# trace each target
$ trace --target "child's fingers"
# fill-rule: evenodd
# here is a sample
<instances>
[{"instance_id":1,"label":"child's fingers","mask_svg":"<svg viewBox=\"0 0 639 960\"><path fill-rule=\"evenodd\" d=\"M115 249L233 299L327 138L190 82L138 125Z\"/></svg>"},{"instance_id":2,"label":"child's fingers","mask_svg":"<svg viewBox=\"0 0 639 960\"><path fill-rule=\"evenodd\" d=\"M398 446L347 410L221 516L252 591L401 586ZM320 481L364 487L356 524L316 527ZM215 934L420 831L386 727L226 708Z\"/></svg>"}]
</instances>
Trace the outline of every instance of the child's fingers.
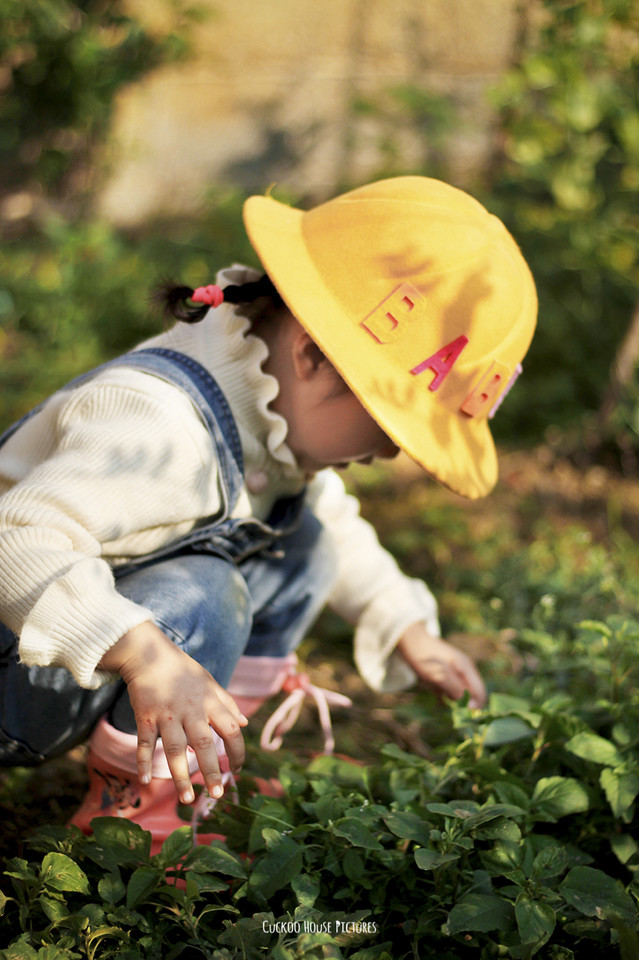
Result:
<instances>
[{"instance_id":1,"label":"child's fingers","mask_svg":"<svg viewBox=\"0 0 639 960\"><path fill-rule=\"evenodd\" d=\"M466 674L466 687L470 694L469 707L474 708L484 707L487 699L487 694L485 686L477 670L471 663L471 668Z\"/></svg>"},{"instance_id":2,"label":"child's fingers","mask_svg":"<svg viewBox=\"0 0 639 960\"><path fill-rule=\"evenodd\" d=\"M188 762L186 754L187 738L182 725L173 721L164 725L160 731L162 738L164 751L172 778L177 792L182 803L188 804L194 801L194 793L191 783Z\"/></svg>"},{"instance_id":3,"label":"child's fingers","mask_svg":"<svg viewBox=\"0 0 639 960\"><path fill-rule=\"evenodd\" d=\"M227 710L222 714L217 710L209 714L210 723L224 742L227 755L231 769L234 773L238 773L243 765L245 757L244 741L238 721Z\"/></svg>"},{"instance_id":4,"label":"child's fingers","mask_svg":"<svg viewBox=\"0 0 639 960\"><path fill-rule=\"evenodd\" d=\"M212 730L209 724L204 721L200 723L185 724L185 730L189 744L195 752L199 768L210 796L220 798L224 791L218 755Z\"/></svg>"},{"instance_id":5,"label":"child's fingers","mask_svg":"<svg viewBox=\"0 0 639 960\"><path fill-rule=\"evenodd\" d=\"M467 688L463 675L454 669L446 672L442 679L436 684L444 694L452 699L456 700L461 698L465 692Z\"/></svg>"},{"instance_id":6,"label":"child's fingers","mask_svg":"<svg viewBox=\"0 0 639 960\"><path fill-rule=\"evenodd\" d=\"M146 784L150 783L152 778L152 765L154 753L158 737L157 727L154 723L148 722L143 730L138 724L136 760L139 779L141 783Z\"/></svg>"},{"instance_id":7,"label":"child's fingers","mask_svg":"<svg viewBox=\"0 0 639 960\"><path fill-rule=\"evenodd\" d=\"M470 695L469 706L474 708L483 706L487 697L485 685L477 668L472 660L463 653L458 652L458 662L456 666L462 681L463 687L462 693L467 690Z\"/></svg>"},{"instance_id":8,"label":"child's fingers","mask_svg":"<svg viewBox=\"0 0 639 960\"><path fill-rule=\"evenodd\" d=\"M223 688L219 687L217 691L217 695L220 700L233 715L241 726L246 726L249 721L243 714L232 696Z\"/></svg>"}]
</instances>

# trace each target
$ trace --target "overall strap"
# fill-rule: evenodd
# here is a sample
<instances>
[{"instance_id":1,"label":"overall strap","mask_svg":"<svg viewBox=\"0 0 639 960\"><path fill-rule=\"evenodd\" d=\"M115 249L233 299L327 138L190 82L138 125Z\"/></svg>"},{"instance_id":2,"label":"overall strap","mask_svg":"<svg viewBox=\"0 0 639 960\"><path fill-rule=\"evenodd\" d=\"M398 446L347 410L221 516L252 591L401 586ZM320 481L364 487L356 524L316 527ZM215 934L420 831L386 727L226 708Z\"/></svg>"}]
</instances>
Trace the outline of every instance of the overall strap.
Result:
<instances>
[{"instance_id":1,"label":"overall strap","mask_svg":"<svg viewBox=\"0 0 639 960\"><path fill-rule=\"evenodd\" d=\"M228 514L237 500L243 484L244 465L240 439L236 424L227 400L218 384L203 366L189 356L167 348L151 347L136 350L107 362L92 370L80 375L64 387L62 391L71 390L89 381L103 371L112 367L129 366L154 375L176 386L186 393L203 418L215 444L220 466L220 474L223 479L224 515ZM17 431L19 427L43 408L45 400L7 429L0 437L0 447Z\"/></svg>"},{"instance_id":2,"label":"overall strap","mask_svg":"<svg viewBox=\"0 0 639 960\"><path fill-rule=\"evenodd\" d=\"M225 515L235 505L243 485L244 466L242 449L237 427L227 400L218 384L202 365L187 355L165 348L154 347L133 351L113 361L116 366L130 366L155 375L180 388L187 394L202 416L217 448L220 470L226 482L228 501L225 505Z\"/></svg>"}]
</instances>

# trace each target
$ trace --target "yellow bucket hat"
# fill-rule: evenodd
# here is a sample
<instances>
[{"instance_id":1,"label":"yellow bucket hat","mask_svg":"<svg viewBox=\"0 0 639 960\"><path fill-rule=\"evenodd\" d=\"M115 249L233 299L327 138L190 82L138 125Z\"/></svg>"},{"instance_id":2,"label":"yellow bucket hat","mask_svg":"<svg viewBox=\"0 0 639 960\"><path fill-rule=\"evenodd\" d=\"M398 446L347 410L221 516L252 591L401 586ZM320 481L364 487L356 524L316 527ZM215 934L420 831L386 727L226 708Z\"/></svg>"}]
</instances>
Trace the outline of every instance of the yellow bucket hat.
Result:
<instances>
[{"instance_id":1,"label":"yellow bucket hat","mask_svg":"<svg viewBox=\"0 0 639 960\"><path fill-rule=\"evenodd\" d=\"M487 420L516 376L533 335L538 308L534 281L517 245L500 220L462 190L426 177L401 177L380 181L354 190L305 212L266 196L251 196L244 205L245 225L253 247L282 298L382 429L433 477L457 493L473 499L488 493L497 481L497 456Z\"/></svg>"}]
</instances>

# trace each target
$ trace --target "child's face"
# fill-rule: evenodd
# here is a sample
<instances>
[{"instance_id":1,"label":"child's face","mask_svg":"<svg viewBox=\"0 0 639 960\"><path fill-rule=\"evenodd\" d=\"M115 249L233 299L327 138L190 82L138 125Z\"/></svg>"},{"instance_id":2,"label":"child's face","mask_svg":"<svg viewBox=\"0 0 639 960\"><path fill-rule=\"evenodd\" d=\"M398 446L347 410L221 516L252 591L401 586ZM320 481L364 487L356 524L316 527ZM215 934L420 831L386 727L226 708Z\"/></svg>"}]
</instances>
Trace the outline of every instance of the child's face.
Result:
<instances>
[{"instance_id":1,"label":"child's face","mask_svg":"<svg viewBox=\"0 0 639 960\"><path fill-rule=\"evenodd\" d=\"M343 469L353 462L370 463L375 458L394 458L399 452L399 448L383 431L368 413L358 399L345 385L329 375L310 382L305 381L297 392L295 412L288 417L289 429L287 441L301 469L309 475L327 467Z\"/></svg>"},{"instance_id":2,"label":"child's face","mask_svg":"<svg viewBox=\"0 0 639 960\"><path fill-rule=\"evenodd\" d=\"M337 396L329 396L307 411L302 431L294 436L289 435L289 443L302 470L307 473L314 473L326 467L345 468L352 462L370 463L374 458L392 458L398 454L399 449L373 420L352 392L345 390Z\"/></svg>"},{"instance_id":3,"label":"child's face","mask_svg":"<svg viewBox=\"0 0 639 960\"><path fill-rule=\"evenodd\" d=\"M289 316L287 321L269 344L271 351L264 368L279 380L279 392L272 405L286 420L288 425L287 442L301 470L309 475L327 467L344 468L351 462L369 463L376 458L393 458L399 453L399 448L380 428L298 323Z\"/></svg>"}]
</instances>

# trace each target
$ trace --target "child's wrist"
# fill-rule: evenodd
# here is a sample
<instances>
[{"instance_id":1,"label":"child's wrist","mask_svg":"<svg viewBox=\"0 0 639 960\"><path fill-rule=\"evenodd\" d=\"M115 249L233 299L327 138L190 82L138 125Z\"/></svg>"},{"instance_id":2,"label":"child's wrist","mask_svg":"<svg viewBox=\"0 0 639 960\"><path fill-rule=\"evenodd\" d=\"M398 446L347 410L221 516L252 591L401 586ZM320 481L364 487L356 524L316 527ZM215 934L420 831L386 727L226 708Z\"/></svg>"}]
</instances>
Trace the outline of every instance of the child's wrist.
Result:
<instances>
[{"instance_id":1,"label":"child's wrist","mask_svg":"<svg viewBox=\"0 0 639 960\"><path fill-rule=\"evenodd\" d=\"M146 621L133 628L117 640L115 644L104 654L99 664L100 669L113 673L117 673L127 682L137 672L138 664L146 660L148 663L152 652L151 648L171 642L151 621Z\"/></svg>"},{"instance_id":2,"label":"child's wrist","mask_svg":"<svg viewBox=\"0 0 639 960\"><path fill-rule=\"evenodd\" d=\"M420 647L429 642L436 642L437 638L427 630L425 623L423 621L419 621L406 628L397 642L397 651L404 656L411 653L415 644L418 644Z\"/></svg>"}]
</instances>

